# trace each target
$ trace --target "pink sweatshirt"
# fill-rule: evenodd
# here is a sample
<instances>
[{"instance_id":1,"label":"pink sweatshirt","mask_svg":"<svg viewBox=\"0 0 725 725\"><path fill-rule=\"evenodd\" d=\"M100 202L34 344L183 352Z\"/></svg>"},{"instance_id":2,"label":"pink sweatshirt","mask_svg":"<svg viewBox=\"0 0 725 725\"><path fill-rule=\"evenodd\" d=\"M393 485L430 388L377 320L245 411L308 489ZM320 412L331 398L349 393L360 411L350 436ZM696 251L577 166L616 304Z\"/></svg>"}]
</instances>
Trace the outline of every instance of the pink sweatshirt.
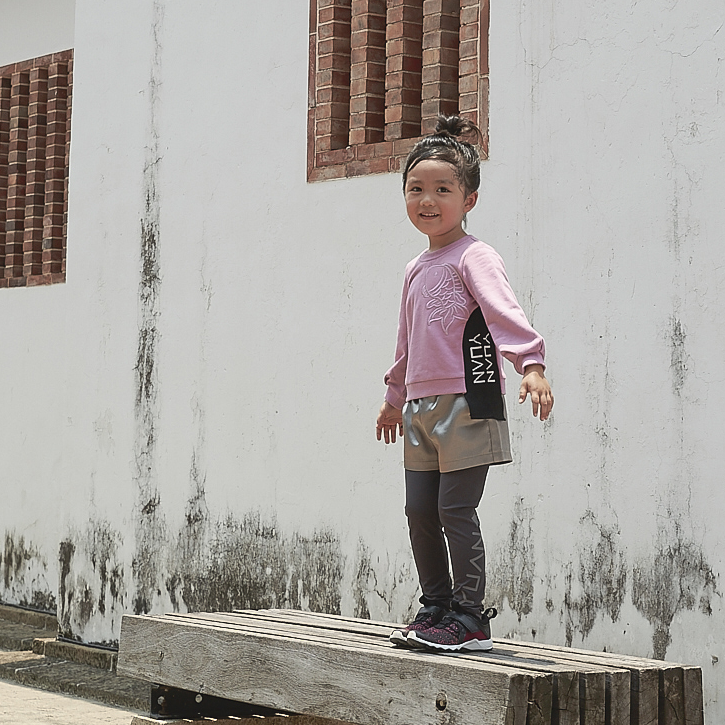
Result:
<instances>
[{"instance_id":1,"label":"pink sweatshirt","mask_svg":"<svg viewBox=\"0 0 725 725\"><path fill-rule=\"evenodd\" d=\"M406 400L452 393L466 393L466 387L462 342L465 326L472 312L479 306L493 339L500 372L502 394L505 390L502 356L510 360L519 374L530 364L544 364L545 346L543 338L531 327L510 286L501 257L491 246L469 235L439 250L424 251L406 266L400 313L395 362L384 377L387 387L386 400L396 408L401 408Z\"/></svg>"}]
</instances>

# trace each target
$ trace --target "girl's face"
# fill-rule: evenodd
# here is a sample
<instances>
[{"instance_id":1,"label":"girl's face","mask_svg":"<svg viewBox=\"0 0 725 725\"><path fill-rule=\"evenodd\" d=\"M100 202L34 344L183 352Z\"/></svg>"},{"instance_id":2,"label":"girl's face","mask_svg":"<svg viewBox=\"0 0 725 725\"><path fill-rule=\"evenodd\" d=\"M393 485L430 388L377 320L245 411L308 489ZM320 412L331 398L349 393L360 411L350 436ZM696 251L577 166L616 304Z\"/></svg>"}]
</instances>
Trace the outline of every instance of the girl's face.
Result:
<instances>
[{"instance_id":1,"label":"girl's face","mask_svg":"<svg viewBox=\"0 0 725 725\"><path fill-rule=\"evenodd\" d=\"M409 173L404 190L408 217L417 229L428 236L431 250L439 249L465 236L462 226L464 215L474 207L478 196L477 192L467 193L457 178L454 167L445 161L430 159L419 162Z\"/></svg>"}]
</instances>

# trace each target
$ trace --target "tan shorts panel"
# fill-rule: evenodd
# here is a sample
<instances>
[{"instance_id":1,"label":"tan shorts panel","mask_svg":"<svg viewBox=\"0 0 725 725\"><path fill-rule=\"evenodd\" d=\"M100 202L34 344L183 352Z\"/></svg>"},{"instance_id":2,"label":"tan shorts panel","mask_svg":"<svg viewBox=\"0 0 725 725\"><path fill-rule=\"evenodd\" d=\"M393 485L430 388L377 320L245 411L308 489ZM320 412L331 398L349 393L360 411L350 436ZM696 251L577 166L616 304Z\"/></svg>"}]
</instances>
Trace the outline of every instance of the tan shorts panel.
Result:
<instances>
[{"instance_id":1,"label":"tan shorts panel","mask_svg":"<svg viewBox=\"0 0 725 725\"><path fill-rule=\"evenodd\" d=\"M408 401L403 408L404 448L404 464L406 469L415 471L436 470L447 472L483 465L494 465L512 462L507 420L483 419L472 419L464 394L447 394Z\"/></svg>"}]
</instances>

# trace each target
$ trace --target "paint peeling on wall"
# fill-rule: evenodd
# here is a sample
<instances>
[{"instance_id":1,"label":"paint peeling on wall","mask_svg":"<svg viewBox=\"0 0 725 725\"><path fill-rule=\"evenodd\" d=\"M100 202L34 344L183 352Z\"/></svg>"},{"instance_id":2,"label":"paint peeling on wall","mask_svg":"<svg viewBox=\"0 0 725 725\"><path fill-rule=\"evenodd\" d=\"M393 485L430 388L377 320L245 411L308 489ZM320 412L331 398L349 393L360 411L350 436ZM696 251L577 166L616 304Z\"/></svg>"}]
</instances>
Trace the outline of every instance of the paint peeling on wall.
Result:
<instances>
[{"instance_id":1,"label":"paint peeling on wall","mask_svg":"<svg viewBox=\"0 0 725 725\"><path fill-rule=\"evenodd\" d=\"M5 602L48 612L56 612L56 598L49 585L47 578L48 568L46 559L32 542L28 542L23 535L18 536L14 531L5 531L3 550L0 554L0 565L2 572L0 599Z\"/></svg>"},{"instance_id":2,"label":"paint peeling on wall","mask_svg":"<svg viewBox=\"0 0 725 725\"><path fill-rule=\"evenodd\" d=\"M668 521L661 526L653 556L638 560L633 567L632 600L635 606L653 626L653 657L664 660L671 641L670 627L678 612L697 609L706 616L712 616L711 600L715 596L722 596L716 587L716 576L706 559L703 550L696 543L685 538L678 522Z\"/></svg>"},{"instance_id":3,"label":"paint peeling on wall","mask_svg":"<svg viewBox=\"0 0 725 725\"><path fill-rule=\"evenodd\" d=\"M534 578L535 556L532 526L533 518L533 508L525 505L523 498L517 498L514 507L513 518L510 525L508 540L499 551L498 555L494 557L487 573L488 582L487 587L490 598L499 609L503 609L504 599L508 600L509 606L518 616L519 621L532 611L534 595Z\"/></svg>"},{"instance_id":4,"label":"paint peeling on wall","mask_svg":"<svg viewBox=\"0 0 725 725\"><path fill-rule=\"evenodd\" d=\"M598 522L594 512L588 511L580 521L583 530L578 548L579 554L579 562L576 574L570 569L566 575L566 590L564 598L564 611L567 646L571 646L576 632L584 639L588 636L600 614L606 614L614 623L618 620L626 592L627 584L627 564L624 552L619 548L620 533L614 526L606 526ZM576 594L573 594L573 579L575 575L577 580Z\"/></svg>"}]
</instances>

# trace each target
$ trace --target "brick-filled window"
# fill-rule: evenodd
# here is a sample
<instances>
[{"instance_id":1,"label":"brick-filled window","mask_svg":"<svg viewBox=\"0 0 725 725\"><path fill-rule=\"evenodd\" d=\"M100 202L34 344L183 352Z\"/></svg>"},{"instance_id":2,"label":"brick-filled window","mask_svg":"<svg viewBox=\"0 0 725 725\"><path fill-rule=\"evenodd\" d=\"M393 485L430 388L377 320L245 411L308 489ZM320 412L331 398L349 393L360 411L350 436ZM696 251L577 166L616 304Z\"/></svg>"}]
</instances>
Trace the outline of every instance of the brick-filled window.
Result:
<instances>
[{"instance_id":1,"label":"brick-filled window","mask_svg":"<svg viewBox=\"0 0 725 725\"><path fill-rule=\"evenodd\" d=\"M65 281L68 175L73 51L68 50L0 68L0 288L49 284Z\"/></svg>"},{"instance_id":2,"label":"brick-filled window","mask_svg":"<svg viewBox=\"0 0 725 725\"><path fill-rule=\"evenodd\" d=\"M308 180L312 181L400 170L401 162L418 139L434 130L436 116L440 113L464 115L478 125L484 136L484 155L488 144L488 56L489 0L310 0L310 60L308 134Z\"/></svg>"}]
</instances>

